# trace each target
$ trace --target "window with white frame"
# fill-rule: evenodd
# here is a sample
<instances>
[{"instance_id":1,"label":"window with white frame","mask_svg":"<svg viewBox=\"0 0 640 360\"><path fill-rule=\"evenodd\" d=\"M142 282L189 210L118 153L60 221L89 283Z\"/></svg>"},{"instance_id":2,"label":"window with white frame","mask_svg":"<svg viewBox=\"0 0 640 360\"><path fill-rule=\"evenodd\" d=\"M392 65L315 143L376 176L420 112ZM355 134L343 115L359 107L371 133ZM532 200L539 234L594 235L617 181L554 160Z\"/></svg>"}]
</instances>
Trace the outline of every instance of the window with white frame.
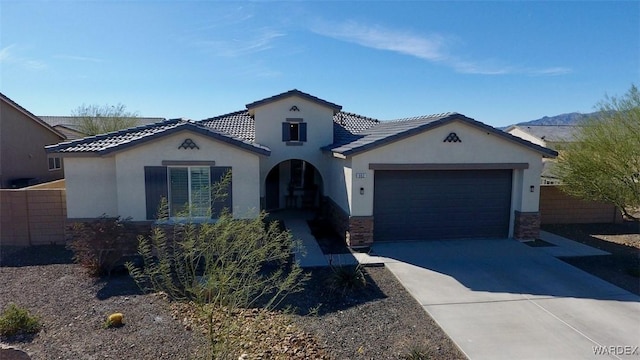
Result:
<instances>
[{"instance_id":1,"label":"window with white frame","mask_svg":"<svg viewBox=\"0 0 640 360\"><path fill-rule=\"evenodd\" d=\"M211 190L210 167L168 167L168 184L169 211L171 217L190 217L194 218L209 217L211 209Z\"/></svg>"},{"instance_id":2,"label":"window with white frame","mask_svg":"<svg viewBox=\"0 0 640 360\"><path fill-rule=\"evenodd\" d=\"M48 158L48 167L49 171L60 170L61 168L61 158L59 157L52 157Z\"/></svg>"}]
</instances>

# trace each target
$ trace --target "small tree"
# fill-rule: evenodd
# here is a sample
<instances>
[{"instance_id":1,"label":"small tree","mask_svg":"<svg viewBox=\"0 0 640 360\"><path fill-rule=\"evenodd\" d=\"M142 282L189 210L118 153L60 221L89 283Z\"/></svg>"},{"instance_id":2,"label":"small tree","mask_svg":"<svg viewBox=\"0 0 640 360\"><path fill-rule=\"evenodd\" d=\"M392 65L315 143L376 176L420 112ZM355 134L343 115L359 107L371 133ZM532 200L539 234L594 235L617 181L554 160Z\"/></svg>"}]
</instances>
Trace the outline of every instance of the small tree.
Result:
<instances>
[{"instance_id":1,"label":"small tree","mask_svg":"<svg viewBox=\"0 0 640 360\"><path fill-rule=\"evenodd\" d=\"M126 111L126 106L120 103L116 105L89 105L83 104L71 112L74 117L75 125L77 125L79 131L87 135L94 135L106 133L136 126L138 114Z\"/></svg>"},{"instance_id":2,"label":"small tree","mask_svg":"<svg viewBox=\"0 0 640 360\"><path fill-rule=\"evenodd\" d=\"M561 188L571 195L588 200L610 202L616 205L628 218L634 218L631 214L640 207L640 93L635 85L632 85L628 92L620 98L607 96L599 105L600 110L597 116L589 120L582 126L575 143L569 145L559 156L555 172L565 185Z\"/></svg>"}]
</instances>

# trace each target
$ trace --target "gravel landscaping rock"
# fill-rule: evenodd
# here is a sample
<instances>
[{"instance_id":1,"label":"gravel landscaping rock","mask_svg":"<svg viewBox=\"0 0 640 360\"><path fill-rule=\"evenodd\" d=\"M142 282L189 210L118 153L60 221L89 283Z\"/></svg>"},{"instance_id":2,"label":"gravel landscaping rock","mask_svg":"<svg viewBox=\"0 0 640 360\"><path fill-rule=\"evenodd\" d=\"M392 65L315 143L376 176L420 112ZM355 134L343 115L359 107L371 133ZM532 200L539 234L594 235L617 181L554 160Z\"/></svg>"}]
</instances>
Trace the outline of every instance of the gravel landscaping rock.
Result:
<instances>
[{"instance_id":1,"label":"gravel landscaping rock","mask_svg":"<svg viewBox=\"0 0 640 360\"><path fill-rule=\"evenodd\" d=\"M182 303L171 303L161 294L143 294L126 274L103 279L90 278L81 267L72 263L70 253L59 245L25 248L0 247L0 308L4 309L9 303L15 303L39 317L44 328L34 337L0 338L0 348L12 347L26 352L33 359L180 359L201 358L208 353L207 335L202 324L196 320L194 308ZM242 349L230 358L257 359L399 359L412 352L427 358L465 359L464 355L386 269L380 268L365 268L367 286L363 289L345 293L330 292L326 282L332 269L314 269L306 290L289 298L283 306L285 313L266 313L255 310L243 310L233 315L238 321L238 331L233 335ZM116 312L124 313L124 325L116 328L105 328L106 316Z\"/></svg>"},{"instance_id":2,"label":"gravel landscaping rock","mask_svg":"<svg viewBox=\"0 0 640 360\"><path fill-rule=\"evenodd\" d=\"M166 300L154 294L142 295L128 276L121 276L102 281L97 281L87 276L81 267L71 264L33 265L8 267L3 265L0 269L0 308L4 309L8 303L14 303L29 310L33 314L39 317L44 328L31 339L22 338L2 339L3 343L27 352L34 359L95 359L118 358L153 359L187 359L199 355L204 348L204 336L186 330L182 324L173 320ZM117 328L105 328L106 317L113 312L124 313L124 326Z\"/></svg>"},{"instance_id":3,"label":"gravel landscaping rock","mask_svg":"<svg viewBox=\"0 0 640 360\"><path fill-rule=\"evenodd\" d=\"M417 302L406 291L389 271L383 267L368 267L364 269L368 284L366 288L343 294L331 292L325 281L331 274L332 269L316 269L312 271L312 277L307 290L290 298L289 305L297 309L298 315L294 316L294 322L307 332L315 334L328 353L337 359L400 359L412 352L422 355L424 359L467 359L464 355Z\"/></svg>"}]
</instances>

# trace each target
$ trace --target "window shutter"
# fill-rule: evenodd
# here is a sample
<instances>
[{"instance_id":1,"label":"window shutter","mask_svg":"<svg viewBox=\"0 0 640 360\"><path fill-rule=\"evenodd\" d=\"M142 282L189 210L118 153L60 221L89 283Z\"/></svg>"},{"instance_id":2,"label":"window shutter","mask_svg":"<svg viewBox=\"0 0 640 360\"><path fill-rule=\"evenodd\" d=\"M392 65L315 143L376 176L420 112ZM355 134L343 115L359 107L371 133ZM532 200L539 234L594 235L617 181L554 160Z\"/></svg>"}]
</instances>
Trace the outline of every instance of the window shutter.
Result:
<instances>
[{"instance_id":1,"label":"window shutter","mask_svg":"<svg viewBox=\"0 0 640 360\"><path fill-rule=\"evenodd\" d=\"M305 142L307 141L307 123L303 122L301 123L299 123L299 139L300 141Z\"/></svg>"},{"instance_id":2,"label":"window shutter","mask_svg":"<svg viewBox=\"0 0 640 360\"><path fill-rule=\"evenodd\" d=\"M214 194L212 194L211 217L214 218L218 218L223 209L226 208L231 212L232 210L232 181L230 181L227 187L224 191L227 194L221 199L216 199ZM210 177L212 186L218 182L224 177L227 172L231 173L232 167L210 167Z\"/></svg>"},{"instance_id":3,"label":"window shutter","mask_svg":"<svg viewBox=\"0 0 640 360\"><path fill-rule=\"evenodd\" d=\"M282 141L290 141L289 124L290 123L285 122L283 123L282 124Z\"/></svg>"},{"instance_id":4,"label":"window shutter","mask_svg":"<svg viewBox=\"0 0 640 360\"><path fill-rule=\"evenodd\" d=\"M144 166L145 178L146 213L147 220L157 219L158 210L162 197L167 198L168 194L167 177L167 167L163 166Z\"/></svg>"}]
</instances>

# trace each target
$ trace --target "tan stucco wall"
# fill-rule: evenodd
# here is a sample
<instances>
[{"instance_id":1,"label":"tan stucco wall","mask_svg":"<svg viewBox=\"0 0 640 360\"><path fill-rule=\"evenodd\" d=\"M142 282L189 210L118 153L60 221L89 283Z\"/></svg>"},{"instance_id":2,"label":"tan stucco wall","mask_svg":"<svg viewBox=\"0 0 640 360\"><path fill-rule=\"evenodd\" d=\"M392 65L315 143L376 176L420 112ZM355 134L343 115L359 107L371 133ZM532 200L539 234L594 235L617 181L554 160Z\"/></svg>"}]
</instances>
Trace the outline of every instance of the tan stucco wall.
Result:
<instances>
[{"instance_id":1,"label":"tan stucco wall","mask_svg":"<svg viewBox=\"0 0 640 360\"><path fill-rule=\"evenodd\" d=\"M183 131L161 139L134 147L103 158L97 157L71 157L66 159L68 178L66 183L67 195L68 218L97 217L104 213L111 216L117 215L137 221L146 220L146 210L144 172L144 166L161 166L163 160L176 161L214 161L216 166L232 166L232 184L233 216L239 218L246 218L255 216L259 210L259 156L255 154L189 131ZM199 149L177 149L186 138L190 138L198 145Z\"/></svg>"},{"instance_id":2,"label":"tan stucco wall","mask_svg":"<svg viewBox=\"0 0 640 360\"><path fill-rule=\"evenodd\" d=\"M118 213L125 217L131 217L135 220L146 220L144 172L144 166L161 166L163 160L178 161L215 161L215 166L227 166L232 167L232 187L233 215L238 218L243 218L254 216L259 209L259 181L258 177L259 159L258 155L195 133L185 131L115 154L116 177L118 204ZM187 137L192 139L200 149L177 149Z\"/></svg>"},{"instance_id":3,"label":"tan stucco wall","mask_svg":"<svg viewBox=\"0 0 640 360\"><path fill-rule=\"evenodd\" d=\"M350 203L352 184L351 163L351 159L346 159L332 158L330 164L329 177L326 181L326 185L327 191L326 195L332 199L345 213L350 213Z\"/></svg>"},{"instance_id":4,"label":"tan stucco wall","mask_svg":"<svg viewBox=\"0 0 640 360\"><path fill-rule=\"evenodd\" d=\"M369 169L369 163L419 164L424 163L440 164L497 163L528 163L530 168L523 170L514 170L514 176L512 196L512 211L533 212L538 211L540 174L542 166L542 156L538 153L493 134L460 122L453 122L448 124L394 143L386 145L352 157L352 182L350 191L352 201L351 216L368 216L373 215L373 205L374 171ZM461 143L442 142L451 132L455 132L462 141ZM364 195L360 195L359 189L364 187ZM363 178L357 178L358 173L365 174ZM534 192L530 192L530 185L535 186Z\"/></svg>"},{"instance_id":5,"label":"tan stucco wall","mask_svg":"<svg viewBox=\"0 0 640 360\"><path fill-rule=\"evenodd\" d=\"M0 188L10 187L11 180L21 178L37 178L39 183L59 179L64 176L62 169L53 171L48 171L48 160L43 146L58 143L63 139L5 101L0 100Z\"/></svg>"},{"instance_id":6,"label":"tan stucco wall","mask_svg":"<svg viewBox=\"0 0 640 360\"><path fill-rule=\"evenodd\" d=\"M117 216L117 203L118 199L116 190L115 173L115 158L111 157L104 158L94 157L65 157L67 198L67 214L68 218L87 218L98 217L104 214L108 216Z\"/></svg>"},{"instance_id":7,"label":"tan stucco wall","mask_svg":"<svg viewBox=\"0 0 640 360\"><path fill-rule=\"evenodd\" d=\"M333 142L333 110L297 96L291 96L278 101L265 104L254 109L256 133L256 142L269 147L271 151L271 156L262 158L260 163L261 195L264 196L265 192L264 184L269 171L275 166L285 160L296 159L304 160L312 164L321 173L324 186L323 193L327 191L328 171L330 158L322 153L320 148ZM307 141L298 146L288 146L282 140L282 124L288 118L302 118L307 125ZM289 111L295 105L300 111ZM280 193L283 197L286 189L281 189Z\"/></svg>"}]
</instances>

